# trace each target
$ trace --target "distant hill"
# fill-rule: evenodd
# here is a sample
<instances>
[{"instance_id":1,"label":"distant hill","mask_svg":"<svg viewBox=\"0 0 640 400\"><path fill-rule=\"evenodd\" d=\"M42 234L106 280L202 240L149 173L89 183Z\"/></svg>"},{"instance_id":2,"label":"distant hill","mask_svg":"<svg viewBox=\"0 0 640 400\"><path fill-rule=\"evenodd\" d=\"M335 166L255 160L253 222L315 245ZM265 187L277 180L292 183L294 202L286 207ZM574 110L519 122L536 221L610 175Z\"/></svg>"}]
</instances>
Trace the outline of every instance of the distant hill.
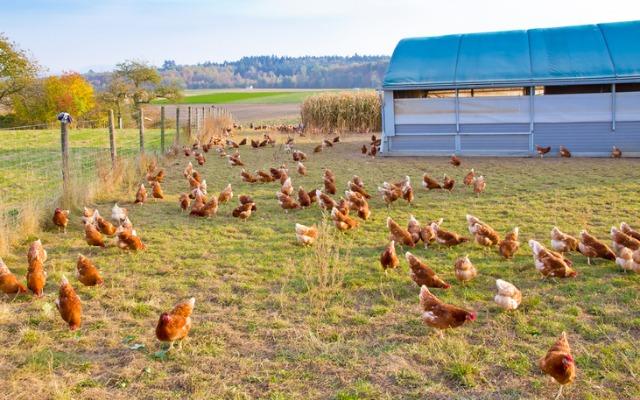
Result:
<instances>
[{"instance_id":1,"label":"distant hill","mask_svg":"<svg viewBox=\"0 0 640 400\"><path fill-rule=\"evenodd\" d=\"M232 88L243 88L251 86L255 88L373 88L380 87L389 61L389 56L365 56L356 55L345 57L340 56L300 57L253 56L242 58L236 61L220 63L207 62L195 65L179 65L168 59L158 70L166 81L175 82L187 89ZM110 73L95 73L91 71L84 75L98 89L104 88L109 80Z\"/></svg>"}]
</instances>

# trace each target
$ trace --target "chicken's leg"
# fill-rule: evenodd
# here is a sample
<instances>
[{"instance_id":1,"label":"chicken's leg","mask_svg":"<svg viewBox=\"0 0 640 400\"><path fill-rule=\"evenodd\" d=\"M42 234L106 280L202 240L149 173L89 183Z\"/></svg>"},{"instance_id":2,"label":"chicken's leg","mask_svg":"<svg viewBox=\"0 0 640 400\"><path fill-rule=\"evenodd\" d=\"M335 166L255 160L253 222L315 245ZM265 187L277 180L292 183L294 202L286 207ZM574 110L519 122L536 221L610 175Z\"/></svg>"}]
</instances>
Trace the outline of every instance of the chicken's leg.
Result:
<instances>
[{"instance_id":1,"label":"chicken's leg","mask_svg":"<svg viewBox=\"0 0 640 400\"><path fill-rule=\"evenodd\" d=\"M559 391L558 392L556 396L555 395L555 400L557 400L562 397L563 385L560 385Z\"/></svg>"}]
</instances>

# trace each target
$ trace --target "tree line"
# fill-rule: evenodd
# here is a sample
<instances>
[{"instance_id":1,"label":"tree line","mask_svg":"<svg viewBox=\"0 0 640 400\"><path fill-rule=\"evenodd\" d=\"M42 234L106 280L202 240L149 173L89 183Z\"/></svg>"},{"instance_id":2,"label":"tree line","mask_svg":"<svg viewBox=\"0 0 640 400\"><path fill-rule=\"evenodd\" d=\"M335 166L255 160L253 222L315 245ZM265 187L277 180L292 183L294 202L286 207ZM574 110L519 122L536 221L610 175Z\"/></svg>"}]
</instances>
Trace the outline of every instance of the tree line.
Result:
<instances>
[{"instance_id":1,"label":"tree line","mask_svg":"<svg viewBox=\"0 0 640 400\"><path fill-rule=\"evenodd\" d=\"M186 89L237 88L253 87L258 88L373 88L380 87L389 61L389 56L365 56L357 55L351 56L290 57L262 56L244 57L236 61L219 63L207 62L194 65L178 65L174 60L166 60L158 70L164 82ZM96 88L105 88L108 84L111 73L98 73L90 72L84 75Z\"/></svg>"}]
</instances>

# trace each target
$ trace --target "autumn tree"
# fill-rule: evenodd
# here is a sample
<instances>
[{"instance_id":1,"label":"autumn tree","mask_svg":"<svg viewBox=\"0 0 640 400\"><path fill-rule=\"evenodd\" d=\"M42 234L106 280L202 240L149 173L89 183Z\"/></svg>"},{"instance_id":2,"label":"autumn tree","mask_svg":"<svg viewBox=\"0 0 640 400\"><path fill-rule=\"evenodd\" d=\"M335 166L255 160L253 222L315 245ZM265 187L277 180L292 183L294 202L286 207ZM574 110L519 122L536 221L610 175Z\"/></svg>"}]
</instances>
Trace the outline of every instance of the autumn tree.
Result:
<instances>
[{"instance_id":1,"label":"autumn tree","mask_svg":"<svg viewBox=\"0 0 640 400\"><path fill-rule=\"evenodd\" d=\"M0 33L0 104L6 104L11 96L26 88L33 80L37 74L38 68L37 64L29 59L26 53L22 50L14 43L9 41L7 37Z\"/></svg>"},{"instance_id":2,"label":"autumn tree","mask_svg":"<svg viewBox=\"0 0 640 400\"><path fill-rule=\"evenodd\" d=\"M92 85L78 73L66 73L60 76L52 76L37 80L12 97L12 101L17 120L26 123L37 123L54 121L58 112L64 111L70 113L75 119L79 119L90 112L95 106L95 97Z\"/></svg>"}]
</instances>

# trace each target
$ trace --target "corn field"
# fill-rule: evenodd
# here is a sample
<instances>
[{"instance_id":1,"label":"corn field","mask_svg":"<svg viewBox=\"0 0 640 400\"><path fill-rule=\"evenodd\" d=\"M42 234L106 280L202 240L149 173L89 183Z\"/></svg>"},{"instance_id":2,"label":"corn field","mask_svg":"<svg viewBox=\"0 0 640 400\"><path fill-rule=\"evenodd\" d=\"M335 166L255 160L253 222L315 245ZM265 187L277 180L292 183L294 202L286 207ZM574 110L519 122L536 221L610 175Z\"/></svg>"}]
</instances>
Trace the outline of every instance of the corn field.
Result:
<instances>
[{"instance_id":1,"label":"corn field","mask_svg":"<svg viewBox=\"0 0 640 400\"><path fill-rule=\"evenodd\" d=\"M311 96L304 101L301 107L301 117L306 131L314 133L348 132L353 133L362 133L377 132L381 130L381 107L382 103L379 95L374 91L358 91L356 92L329 92Z\"/></svg>"}]
</instances>

